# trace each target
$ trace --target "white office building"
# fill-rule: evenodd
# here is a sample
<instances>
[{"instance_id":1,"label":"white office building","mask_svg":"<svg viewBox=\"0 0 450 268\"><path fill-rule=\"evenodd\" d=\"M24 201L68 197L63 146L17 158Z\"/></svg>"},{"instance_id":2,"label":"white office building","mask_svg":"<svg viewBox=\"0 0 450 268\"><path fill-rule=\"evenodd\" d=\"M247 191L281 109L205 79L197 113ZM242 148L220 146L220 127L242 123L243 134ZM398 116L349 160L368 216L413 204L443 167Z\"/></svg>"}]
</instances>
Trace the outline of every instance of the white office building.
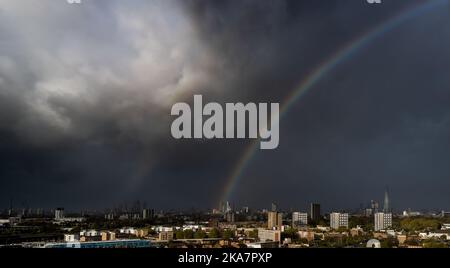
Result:
<instances>
[{"instance_id":1,"label":"white office building","mask_svg":"<svg viewBox=\"0 0 450 268\"><path fill-rule=\"evenodd\" d=\"M376 231L385 230L390 227L392 227L392 213L385 213L379 212L381 213L375 213L374 218L374 230Z\"/></svg>"},{"instance_id":2,"label":"white office building","mask_svg":"<svg viewBox=\"0 0 450 268\"><path fill-rule=\"evenodd\" d=\"M308 223L308 215L307 213L297 212L293 212L292 217L292 223L293 227L302 226L306 226Z\"/></svg>"},{"instance_id":3,"label":"white office building","mask_svg":"<svg viewBox=\"0 0 450 268\"><path fill-rule=\"evenodd\" d=\"M338 213L334 212L330 214L330 227L333 229L338 229L341 227L349 228L348 227L348 220L349 216L348 213Z\"/></svg>"}]
</instances>

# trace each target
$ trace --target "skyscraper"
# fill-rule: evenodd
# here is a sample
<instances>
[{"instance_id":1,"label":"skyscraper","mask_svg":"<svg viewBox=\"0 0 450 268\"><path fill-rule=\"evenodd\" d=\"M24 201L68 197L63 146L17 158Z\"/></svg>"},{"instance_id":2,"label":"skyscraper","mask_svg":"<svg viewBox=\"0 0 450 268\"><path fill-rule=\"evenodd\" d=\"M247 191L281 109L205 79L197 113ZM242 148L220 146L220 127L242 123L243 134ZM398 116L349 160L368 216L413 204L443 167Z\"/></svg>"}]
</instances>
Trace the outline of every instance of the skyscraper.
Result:
<instances>
[{"instance_id":1,"label":"skyscraper","mask_svg":"<svg viewBox=\"0 0 450 268\"><path fill-rule=\"evenodd\" d=\"M274 203L272 203L271 206L271 211L277 211L277 205Z\"/></svg>"},{"instance_id":2,"label":"skyscraper","mask_svg":"<svg viewBox=\"0 0 450 268\"><path fill-rule=\"evenodd\" d=\"M317 223L320 219L321 217L320 204L315 203L311 203L310 211L311 219L315 222Z\"/></svg>"},{"instance_id":3,"label":"skyscraper","mask_svg":"<svg viewBox=\"0 0 450 268\"><path fill-rule=\"evenodd\" d=\"M142 218L144 219L148 219L153 218L154 214L154 211L155 210L151 209L144 208L142 212Z\"/></svg>"},{"instance_id":4,"label":"skyscraper","mask_svg":"<svg viewBox=\"0 0 450 268\"><path fill-rule=\"evenodd\" d=\"M271 211L269 212L268 213L268 229L275 229L280 230L282 225L282 213L279 213L275 211Z\"/></svg>"},{"instance_id":5,"label":"skyscraper","mask_svg":"<svg viewBox=\"0 0 450 268\"><path fill-rule=\"evenodd\" d=\"M64 208L57 208L55 211L55 218L56 220L60 220L64 218Z\"/></svg>"},{"instance_id":6,"label":"skyscraper","mask_svg":"<svg viewBox=\"0 0 450 268\"><path fill-rule=\"evenodd\" d=\"M225 201L227 202L221 202L220 207L220 211L222 214L226 214L228 212L232 211L231 205L230 205L229 201Z\"/></svg>"},{"instance_id":7,"label":"skyscraper","mask_svg":"<svg viewBox=\"0 0 450 268\"><path fill-rule=\"evenodd\" d=\"M389 200L389 192L388 188L386 188L385 193L384 200L384 204L383 211L384 213L388 213L391 212Z\"/></svg>"},{"instance_id":8,"label":"skyscraper","mask_svg":"<svg viewBox=\"0 0 450 268\"><path fill-rule=\"evenodd\" d=\"M372 213L376 213L380 211L377 210L379 210L379 206L378 202L377 202L373 200L371 200L371 205Z\"/></svg>"},{"instance_id":9,"label":"skyscraper","mask_svg":"<svg viewBox=\"0 0 450 268\"><path fill-rule=\"evenodd\" d=\"M235 213L231 211L229 211L225 213L224 218L227 222L232 223L236 222L235 221Z\"/></svg>"}]
</instances>

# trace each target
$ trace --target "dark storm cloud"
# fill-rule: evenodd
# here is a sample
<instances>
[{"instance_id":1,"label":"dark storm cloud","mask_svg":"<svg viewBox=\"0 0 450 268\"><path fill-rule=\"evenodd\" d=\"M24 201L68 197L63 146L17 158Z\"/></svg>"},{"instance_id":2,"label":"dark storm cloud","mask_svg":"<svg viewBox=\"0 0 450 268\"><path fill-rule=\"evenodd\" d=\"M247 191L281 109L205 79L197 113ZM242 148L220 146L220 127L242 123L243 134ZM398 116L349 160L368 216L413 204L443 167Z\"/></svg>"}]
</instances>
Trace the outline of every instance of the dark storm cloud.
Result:
<instances>
[{"instance_id":1,"label":"dark storm cloud","mask_svg":"<svg viewBox=\"0 0 450 268\"><path fill-rule=\"evenodd\" d=\"M396 1L381 8L370 8L362 1L92 1L84 0L82 5L69 5L62 1L39 1L39 5L18 1L0 0L0 146L2 154L0 202L7 204L9 196L40 206L105 207L141 198L154 207L207 207L215 204L227 177L245 148L246 141L174 141L170 135L170 106L177 101L192 101L193 93L203 93L206 101L279 102L316 66L350 40L397 13L412 1ZM398 192L410 180L423 189L427 182L418 177L439 167L431 184L445 183L445 174L449 173L442 160L446 158L447 109L445 104L449 94L440 85L448 85L441 70L448 69L448 53L443 55L448 38L445 25L439 28L445 41L433 39L416 23L380 40L379 46L342 66L326 79L282 121L280 151L260 153L242 180L235 197L237 203L265 206L272 200L281 200L286 207L310 200L322 199L331 208L337 198L336 206L350 207L356 200L341 198L346 192L359 191L358 184L366 185L356 202L372 199L388 183ZM440 22L428 16L420 22L433 29ZM304 198L289 191L299 188L309 189ZM407 171L409 164L416 167L413 180ZM426 203L432 205L447 199L442 198ZM415 34L423 42L410 42ZM422 88L431 88L425 97ZM431 162L420 155L433 156ZM335 192L323 185L334 185ZM406 201L410 197L398 194Z\"/></svg>"}]
</instances>

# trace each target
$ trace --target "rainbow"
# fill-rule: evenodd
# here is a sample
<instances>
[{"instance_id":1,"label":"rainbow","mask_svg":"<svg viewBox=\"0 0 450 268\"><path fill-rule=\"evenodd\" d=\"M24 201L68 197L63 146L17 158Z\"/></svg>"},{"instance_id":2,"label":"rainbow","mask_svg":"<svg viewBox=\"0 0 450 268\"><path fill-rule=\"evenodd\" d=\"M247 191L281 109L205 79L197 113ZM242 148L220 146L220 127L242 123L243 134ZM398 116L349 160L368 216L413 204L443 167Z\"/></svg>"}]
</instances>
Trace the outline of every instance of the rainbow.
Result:
<instances>
[{"instance_id":1,"label":"rainbow","mask_svg":"<svg viewBox=\"0 0 450 268\"><path fill-rule=\"evenodd\" d=\"M404 10L397 15L367 32L359 36L337 51L329 58L312 71L285 99L280 110L280 119L289 112L290 108L316 85L324 77L341 64L350 58L365 47L369 45L374 40L408 21L418 17L446 4L449 0L431 0L423 4L415 5ZM227 177L223 193L220 197L220 201L229 200L233 192L236 185L258 151L259 140L257 139L251 142L245 150L243 154L235 166L229 177Z\"/></svg>"}]
</instances>

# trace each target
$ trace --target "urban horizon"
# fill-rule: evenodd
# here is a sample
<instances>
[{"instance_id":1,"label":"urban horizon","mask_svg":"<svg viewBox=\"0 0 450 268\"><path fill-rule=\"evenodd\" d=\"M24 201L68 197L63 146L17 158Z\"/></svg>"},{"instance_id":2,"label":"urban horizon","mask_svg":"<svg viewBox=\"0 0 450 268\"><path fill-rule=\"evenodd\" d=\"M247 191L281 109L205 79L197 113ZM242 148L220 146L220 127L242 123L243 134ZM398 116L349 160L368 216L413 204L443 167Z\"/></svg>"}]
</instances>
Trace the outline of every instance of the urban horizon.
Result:
<instances>
[{"instance_id":1,"label":"urban horizon","mask_svg":"<svg viewBox=\"0 0 450 268\"><path fill-rule=\"evenodd\" d=\"M239 211L245 208L257 211L270 211L270 207L253 207L229 201L223 201L215 207L199 207L177 208L161 208L153 207L143 200L136 200L132 202L124 202L111 207L101 208L68 208L63 206L41 207L32 207L25 205L27 202L21 202L22 206L15 206L12 200L8 207L0 208L1 215L6 215L8 211L23 215L25 211L29 211L25 214L36 215L36 211L53 213L55 209L60 208L71 214L85 214L99 215L106 212L117 212L121 213L141 211L145 209L150 209L155 212L183 213L181 212L196 213L200 212L209 213L216 211L220 211L224 204L228 205L232 211ZM327 208L321 206L323 214L329 214L335 212L345 212L358 215L368 209L384 211L388 210L394 214L400 215L406 212L420 213L422 215L437 215L449 211L446 207L435 208L415 209L411 207L397 208L390 203L389 195L389 191L386 189L384 199L382 202L372 199L364 203L360 203L351 208ZM282 207L277 205L279 211L287 212L306 211L310 209L311 204L321 204L321 202L306 202L307 205ZM277 202L271 202L273 206ZM386 196L389 201L386 203Z\"/></svg>"},{"instance_id":2,"label":"urban horizon","mask_svg":"<svg viewBox=\"0 0 450 268\"><path fill-rule=\"evenodd\" d=\"M262 205L256 206L252 206L245 202L238 202L231 200L221 201L214 206L209 205L193 206L165 207L167 206L152 206L148 200L142 199L137 199L119 202L116 203L110 206L98 207L94 206L78 207L67 206L61 203L54 205L48 205L44 206L32 205L25 200L14 200L14 198L10 198L8 205L0 206L0 211L6 211L10 209L22 210L25 209L44 209L48 211L62 206L72 213L78 213L82 211L104 211L122 208L129 208L136 207L136 203L140 207L146 207L161 211L176 211L180 212L193 211L211 211L220 207L222 203L227 202L234 208L251 207L257 210L263 210L267 208ZM284 204L280 206L284 211L303 210L307 210L310 203L321 203L323 209L329 213L335 211L356 212L369 207L374 202L377 204L383 204L386 193L392 194L390 189L385 189L384 195L377 194L378 198L374 198L367 200L358 202L354 202L354 205L345 207L337 207L329 204L333 202L322 202L318 199L314 200L299 201L291 204ZM430 207L425 207L421 206L417 207L413 206L395 206L395 199L393 204L391 200L390 208L394 212L400 213L406 210L411 210L425 212L450 211L450 208L446 205L438 205Z\"/></svg>"}]
</instances>

